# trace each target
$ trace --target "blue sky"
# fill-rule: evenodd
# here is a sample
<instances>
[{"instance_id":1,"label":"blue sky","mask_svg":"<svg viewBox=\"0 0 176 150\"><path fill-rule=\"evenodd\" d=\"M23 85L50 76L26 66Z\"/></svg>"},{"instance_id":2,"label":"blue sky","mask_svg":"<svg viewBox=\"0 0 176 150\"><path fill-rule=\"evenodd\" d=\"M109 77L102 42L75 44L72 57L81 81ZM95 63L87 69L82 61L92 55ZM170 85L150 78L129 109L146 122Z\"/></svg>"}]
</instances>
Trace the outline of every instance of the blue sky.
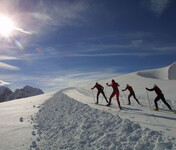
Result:
<instances>
[{"instance_id":1,"label":"blue sky","mask_svg":"<svg viewBox=\"0 0 176 150\"><path fill-rule=\"evenodd\" d=\"M10 38L0 37L0 80L9 83L7 86L13 89L19 88L28 85L40 88L47 92L71 86L75 86L113 77L123 74L143 70L163 67L171 64L176 61L176 1L172 0L82 0L2 0L0 6L1 14L9 15L15 23L17 27L33 34L28 34L15 30ZM18 42L22 45L24 49L20 48Z\"/></svg>"}]
</instances>

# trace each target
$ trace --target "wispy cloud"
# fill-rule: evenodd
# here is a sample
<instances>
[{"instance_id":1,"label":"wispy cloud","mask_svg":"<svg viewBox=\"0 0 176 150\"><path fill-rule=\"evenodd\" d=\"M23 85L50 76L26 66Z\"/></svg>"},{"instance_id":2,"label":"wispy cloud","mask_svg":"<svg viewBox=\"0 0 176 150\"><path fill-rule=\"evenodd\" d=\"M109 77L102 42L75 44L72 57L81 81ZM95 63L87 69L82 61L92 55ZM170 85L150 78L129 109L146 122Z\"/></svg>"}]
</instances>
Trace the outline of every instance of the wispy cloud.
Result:
<instances>
[{"instance_id":1,"label":"wispy cloud","mask_svg":"<svg viewBox=\"0 0 176 150\"><path fill-rule=\"evenodd\" d=\"M119 72L119 74L115 73L115 69L104 69L106 70L101 70L94 72L84 72L72 70L65 72L67 71L62 72L61 71L53 73L58 75L50 79L50 75L44 77L39 79L40 83L43 87L47 87L47 89L54 90L61 89L69 87L81 86L82 85L89 84L92 82L99 81L101 80L110 78L121 75Z\"/></svg>"},{"instance_id":2,"label":"wispy cloud","mask_svg":"<svg viewBox=\"0 0 176 150\"><path fill-rule=\"evenodd\" d=\"M119 52L121 53L108 53L94 54L72 54L69 56L76 57L102 57L117 56L148 56L154 54L152 53L146 52L148 53L145 52L141 53L143 52L138 53L140 52L132 53L123 53Z\"/></svg>"},{"instance_id":3,"label":"wispy cloud","mask_svg":"<svg viewBox=\"0 0 176 150\"><path fill-rule=\"evenodd\" d=\"M0 80L0 86L2 86L10 84L10 83Z\"/></svg>"},{"instance_id":4,"label":"wispy cloud","mask_svg":"<svg viewBox=\"0 0 176 150\"><path fill-rule=\"evenodd\" d=\"M101 71L101 69L94 71L83 71L72 69L74 70L63 70L50 72L46 72L45 74L38 76L35 75L21 74L16 73L12 74L0 74L0 79L8 82L3 82L6 83L11 83L7 86L12 89L20 88L26 85L30 85L31 86L40 88L46 92L51 92L57 90L63 89L69 87L75 87L83 85L90 84L90 83L106 79L115 77L120 75L124 73L115 73L119 70L124 69L120 67L111 67L113 68L102 69Z\"/></svg>"},{"instance_id":5,"label":"wispy cloud","mask_svg":"<svg viewBox=\"0 0 176 150\"><path fill-rule=\"evenodd\" d=\"M153 49L158 51L165 52L175 52L176 50L176 46L165 46L161 47L153 47Z\"/></svg>"},{"instance_id":6,"label":"wispy cloud","mask_svg":"<svg viewBox=\"0 0 176 150\"><path fill-rule=\"evenodd\" d=\"M157 15L161 15L168 7L170 3L170 0L150 0L151 5L150 6L151 10Z\"/></svg>"},{"instance_id":7,"label":"wispy cloud","mask_svg":"<svg viewBox=\"0 0 176 150\"><path fill-rule=\"evenodd\" d=\"M38 8L36 12L31 13L32 16L38 20L42 21L43 23L52 25L56 26L67 25L71 25L76 23L72 20L81 17L80 13L86 9L86 7L85 2L81 1L52 1L54 2L50 3L41 2L40 5L37 6Z\"/></svg>"},{"instance_id":8,"label":"wispy cloud","mask_svg":"<svg viewBox=\"0 0 176 150\"><path fill-rule=\"evenodd\" d=\"M17 0L13 1L9 0L3 1L5 0L1 1L0 0L0 5L1 13L10 14L13 21L14 19L16 26L17 30L19 31L14 31L13 35L15 35L14 38L20 39L19 41L24 48L24 49L34 43L36 43L36 40L39 41L47 35L47 39L53 30L59 29L64 26L80 26L83 19L82 17L82 13L86 10L88 6L86 1L77 0L71 1L60 0L48 1L43 0L31 1ZM13 44L6 43L3 45L11 45ZM30 33L30 36L29 34L25 35L23 34L25 33ZM14 45L13 49L15 47L15 43Z\"/></svg>"},{"instance_id":9,"label":"wispy cloud","mask_svg":"<svg viewBox=\"0 0 176 150\"><path fill-rule=\"evenodd\" d=\"M0 67L1 69L12 70L17 70L15 71L20 70L20 68L16 66L11 65L1 62L0 63Z\"/></svg>"},{"instance_id":10,"label":"wispy cloud","mask_svg":"<svg viewBox=\"0 0 176 150\"><path fill-rule=\"evenodd\" d=\"M0 60L18 60L19 58L11 56L0 56Z\"/></svg>"}]
</instances>

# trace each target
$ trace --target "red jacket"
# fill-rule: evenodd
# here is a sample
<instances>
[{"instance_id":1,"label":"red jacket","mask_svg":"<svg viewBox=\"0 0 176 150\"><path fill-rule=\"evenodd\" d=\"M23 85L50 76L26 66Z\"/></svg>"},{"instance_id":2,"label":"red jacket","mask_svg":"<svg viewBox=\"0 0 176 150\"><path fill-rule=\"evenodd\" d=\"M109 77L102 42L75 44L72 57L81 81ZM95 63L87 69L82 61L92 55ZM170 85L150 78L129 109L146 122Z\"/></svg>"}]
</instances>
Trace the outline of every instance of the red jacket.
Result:
<instances>
[{"instance_id":1,"label":"red jacket","mask_svg":"<svg viewBox=\"0 0 176 150\"><path fill-rule=\"evenodd\" d=\"M99 84L97 84L91 89L98 88L96 89L100 90L105 88L101 85Z\"/></svg>"},{"instance_id":2,"label":"red jacket","mask_svg":"<svg viewBox=\"0 0 176 150\"><path fill-rule=\"evenodd\" d=\"M126 89L122 90L123 91L127 90L127 88L130 92L134 92L132 87L131 86L127 86Z\"/></svg>"},{"instance_id":3,"label":"red jacket","mask_svg":"<svg viewBox=\"0 0 176 150\"><path fill-rule=\"evenodd\" d=\"M119 84L115 82L111 82L113 83L111 85L107 84L108 86L112 86L112 87L114 91L115 92L119 92L118 88Z\"/></svg>"},{"instance_id":4,"label":"red jacket","mask_svg":"<svg viewBox=\"0 0 176 150\"><path fill-rule=\"evenodd\" d=\"M158 86L153 87L155 88L149 89L147 88L148 91L155 91L157 95L162 95L163 94L161 90Z\"/></svg>"}]
</instances>

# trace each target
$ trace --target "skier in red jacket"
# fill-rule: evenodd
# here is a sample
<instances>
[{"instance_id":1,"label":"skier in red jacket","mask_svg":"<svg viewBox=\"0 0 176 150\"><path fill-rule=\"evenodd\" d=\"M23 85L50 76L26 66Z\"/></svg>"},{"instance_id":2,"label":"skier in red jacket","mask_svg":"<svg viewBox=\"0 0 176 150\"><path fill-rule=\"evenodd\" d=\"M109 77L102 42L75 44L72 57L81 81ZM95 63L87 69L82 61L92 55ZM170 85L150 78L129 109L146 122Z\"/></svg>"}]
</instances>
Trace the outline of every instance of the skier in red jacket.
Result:
<instances>
[{"instance_id":1,"label":"skier in red jacket","mask_svg":"<svg viewBox=\"0 0 176 150\"><path fill-rule=\"evenodd\" d=\"M93 88L90 89L94 90L92 89L97 88L98 92L97 93L97 100L96 104L98 104L99 93L100 94L101 93L104 97L107 103L108 103L108 101L103 90L104 90L104 87L97 82Z\"/></svg>"},{"instance_id":2,"label":"skier in red jacket","mask_svg":"<svg viewBox=\"0 0 176 150\"><path fill-rule=\"evenodd\" d=\"M157 95L157 96L154 101L155 105L156 108L153 110L158 111L158 104L157 103L159 99L160 101L160 98L163 102L170 110L171 111L173 112L172 108L170 106L166 101L164 95L159 87L155 84L153 88L151 89L146 88L146 90L151 91L155 91Z\"/></svg>"},{"instance_id":3,"label":"skier in red jacket","mask_svg":"<svg viewBox=\"0 0 176 150\"><path fill-rule=\"evenodd\" d=\"M130 98L132 96L133 96L135 100L136 100L139 105L141 104L139 102L135 95L135 93L132 87L127 84L126 88L123 90L121 91L124 91L129 90L130 94L128 96L128 101L129 101L128 105L131 105Z\"/></svg>"},{"instance_id":4,"label":"skier in red jacket","mask_svg":"<svg viewBox=\"0 0 176 150\"><path fill-rule=\"evenodd\" d=\"M122 109L121 104L120 106L119 96L119 92L118 88L119 84L115 82L116 81L112 79L112 84L110 84L106 83L107 86L112 86L113 90L113 91L109 99L109 102L107 106L110 106L111 105L111 101L114 96L116 95L117 102L120 109Z\"/></svg>"}]
</instances>

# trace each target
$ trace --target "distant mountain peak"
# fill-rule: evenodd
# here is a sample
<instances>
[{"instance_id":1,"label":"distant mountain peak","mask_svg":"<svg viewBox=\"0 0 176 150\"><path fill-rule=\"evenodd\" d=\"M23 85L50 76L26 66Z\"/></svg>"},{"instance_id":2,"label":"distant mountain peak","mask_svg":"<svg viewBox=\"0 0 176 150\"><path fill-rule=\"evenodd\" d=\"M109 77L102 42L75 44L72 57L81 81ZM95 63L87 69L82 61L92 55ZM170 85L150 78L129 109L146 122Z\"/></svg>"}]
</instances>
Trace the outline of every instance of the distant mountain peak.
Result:
<instances>
[{"instance_id":1,"label":"distant mountain peak","mask_svg":"<svg viewBox=\"0 0 176 150\"><path fill-rule=\"evenodd\" d=\"M27 85L28 86L26 86L21 89L17 89L13 92L8 88L3 86L1 87L0 88L0 102L7 101L15 99L24 98L32 96L41 95L39 94L44 94L44 93L41 89L35 88L32 87Z\"/></svg>"}]
</instances>

